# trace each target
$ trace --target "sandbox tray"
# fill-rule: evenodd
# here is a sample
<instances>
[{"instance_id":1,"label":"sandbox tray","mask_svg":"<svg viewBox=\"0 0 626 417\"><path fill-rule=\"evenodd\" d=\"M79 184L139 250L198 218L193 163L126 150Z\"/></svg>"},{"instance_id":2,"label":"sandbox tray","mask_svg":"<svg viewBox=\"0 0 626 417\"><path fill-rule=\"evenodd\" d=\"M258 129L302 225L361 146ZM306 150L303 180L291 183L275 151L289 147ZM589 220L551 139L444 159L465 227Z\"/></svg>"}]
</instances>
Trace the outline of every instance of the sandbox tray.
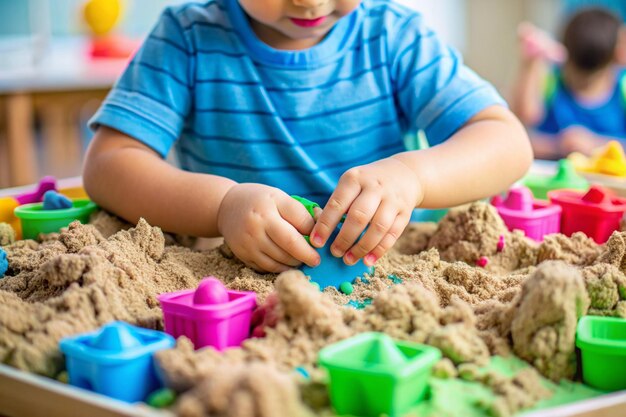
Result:
<instances>
[{"instance_id":1,"label":"sandbox tray","mask_svg":"<svg viewBox=\"0 0 626 417\"><path fill-rule=\"evenodd\" d=\"M174 417L171 412L153 409L141 404L132 405L80 389L46 378L23 372L7 366L0 364L0 416L13 417L60 417L75 416L108 417L136 416L141 417ZM626 417L626 390L593 399L535 412L517 414L520 417Z\"/></svg>"}]
</instances>

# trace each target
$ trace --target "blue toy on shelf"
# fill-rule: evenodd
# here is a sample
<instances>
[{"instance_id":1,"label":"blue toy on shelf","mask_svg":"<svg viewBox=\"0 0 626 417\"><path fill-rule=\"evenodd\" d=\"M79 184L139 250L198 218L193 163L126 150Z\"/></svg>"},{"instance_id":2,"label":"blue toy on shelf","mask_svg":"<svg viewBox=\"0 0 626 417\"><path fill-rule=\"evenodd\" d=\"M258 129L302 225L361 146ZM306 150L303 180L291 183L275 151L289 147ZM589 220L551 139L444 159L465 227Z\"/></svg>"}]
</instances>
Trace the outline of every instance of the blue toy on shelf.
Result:
<instances>
[{"instance_id":1,"label":"blue toy on shelf","mask_svg":"<svg viewBox=\"0 0 626 417\"><path fill-rule=\"evenodd\" d=\"M45 192L43 199L43 210L57 210L68 209L73 207L72 200L65 196L53 190Z\"/></svg>"},{"instance_id":2,"label":"blue toy on shelf","mask_svg":"<svg viewBox=\"0 0 626 417\"><path fill-rule=\"evenodd\" d=\"M8 269L8 262L6 253L1 247L0 249L0 278L3 278L5 274Z\"/></svg>"},{"instance_id":3,"label":"blue toy on shelf","mask_svg":"<svg viewBox=\"0 0 626 417\"><path fill-rule=\"evenodd\" d=\"M351 284L356 278L363 277L365 273L372 275L374 268L365 265L361 260L354 265L350 266L345 264L342 258L338 258L332 255L330 248L330 242L334 241L340 230L342 223L340 223L323 248L315 248L321 259L321 263L316 267L311 267L304 265L300 268L303 273L310 277L311 281L318 284L321 291L328 287L334 287L338 290L342 291L342 284ZM304 205L312 216L314 216L314 209L320 205L301 197L295 196L291 196ZM343 285L343 288L351 288L351 285Z\"/></svg>"},{"instance_id":4,"label":"blue toy on shelf","mask_svg":"<svg viewBox=\"0 0 626 417\"><path fill-rule=\"evenodd\" d=\"M113 322L104 326L98 331L64 339L60 343L60 350L65 354L70 384L130 403L142 401L151 393L163 386L157 375L153 359L153 355L156 351L173 347L175 343L174 338L165 333L141 328L122 322Z\"/></svg>"}]
</instances>

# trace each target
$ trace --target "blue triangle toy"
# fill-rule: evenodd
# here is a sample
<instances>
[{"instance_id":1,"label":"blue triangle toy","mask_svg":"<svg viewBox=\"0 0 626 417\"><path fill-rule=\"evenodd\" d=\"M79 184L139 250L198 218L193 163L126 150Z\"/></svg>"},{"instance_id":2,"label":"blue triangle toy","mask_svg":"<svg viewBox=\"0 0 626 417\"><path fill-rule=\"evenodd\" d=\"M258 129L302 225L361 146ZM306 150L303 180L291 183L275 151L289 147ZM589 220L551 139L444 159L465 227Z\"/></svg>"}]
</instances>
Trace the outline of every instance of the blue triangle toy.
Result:
<instances>
[{"instance_id":1,"label":"blue triangle toy","mask_svg":"<svg viewBox=\"0 0 626 417\"><path fill-rule=\"evenodd\" d=\"M329 239L324 247L316 249L321 259L320 264L316 267L311 267L304 265L300 268L303 273L310 277L311 281L318 284L321 291L328 287L333 287L341 291L342 284L347 283L351 284L356 278L362 277L366 274L373 274L374 267L368 267L360 260L354 265L350 266L345 264L342 258L338 258L332 255L330 248L330 242L333 242L341 229L342 223L340 223ZM295 196L291 196L304 205L312 216L314 216L314 209L321 206L315 203L301 197Z\"/></svg>"}]
</instances>

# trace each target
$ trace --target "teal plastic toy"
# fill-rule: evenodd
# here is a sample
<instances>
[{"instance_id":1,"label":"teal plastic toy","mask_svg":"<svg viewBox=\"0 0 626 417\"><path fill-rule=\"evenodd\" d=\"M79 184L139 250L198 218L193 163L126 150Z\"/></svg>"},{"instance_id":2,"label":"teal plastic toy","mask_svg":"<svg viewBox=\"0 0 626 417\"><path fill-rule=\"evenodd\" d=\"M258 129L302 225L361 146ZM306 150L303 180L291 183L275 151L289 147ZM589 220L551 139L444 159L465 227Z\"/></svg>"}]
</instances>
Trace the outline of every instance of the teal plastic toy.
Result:
<instances>
[{"instance_id":1,"label":"teal plastic toy","mask_svg":"<svg viewBox=\"0 0 626 417\"><path fill-rule=\"evenodd\" d=\"M8 269L8 262L6 253L4 249L0 248L0 278L3 278L5 274Z\"/></svg>"},{"instance_id":2,"label":"teal plastic toy","mask_svg":"<svg viewBox=\"0 0 626 417\"><path fill-rule=\"evenodd\" d=\"M626 389L626 320L619 318L591 316L585 316L578 322L576 341L576 346L581 350L583 380L587 385L601 390L614 391Z\"/></svg>"},{"instance_id":3,"label":"teal plastic toy","mask_svg":"<svg viewBox=\"0 0 626 417\"><path fill-rule=\"evenodd\" d=\"M43 210L58 210L71 208L73 205L72 201L67 197L53 190L45 192L43 199Z\"/></svg>"},{"instance_id":4,"label":"teal plastic toy","mask_svg":"<svg viewBox=\"0 0 626 417\"><path fill-rule=\"evenodd\" d=\"M43 203L36 203L19 206L15 208L14 215L21 219L22 229L24 239L36 239L40 233L46 234L48 233L59 232L61 228L68 226L71 222L78 220L84 224L88 223L90 215L97 209L97 205L88 199L77 199L72 202L73 206L67 209L47 210L43 210Z\"/></svg>"},{"instance_id":5,"label":"teal plastic toy","mask_svg":"<svg viewBox=\"0 0 626 417\"><path fill-rule=\"evenodd\" d=\"M557 173L553 176L529 175L521 182L531 190L535 198L542 200L548 200L547 192L555 190L566 189L585 191L589 189L590 185L588 181L577 173L569 160L563 159L558 162Z\"/></svg>"},{"instance_id":6,"label":"teal plastic toy","mask_svg":"<svg viewBox=\"0 0 626 417\"><path fill-rule=\"evenodd\" d=\"M338 414L368 417L377 417L381 415L400 416L424 399L427 391L429 377L433 366L441 357L441 352L434 347L406 342L398 342L381 333L364 333L322 349L319 354L318 361L320 365L328 370L330 378L330 396L333 407Z\"/></svg>"},{"instance_id":7,"label":"teal plastic toy","mask_svg":"<svg viewBox=\"0 0 626 417\"><path fill-rule=\"evenodd\" d=\"M310 277L311 281L318 284L321 291L329 287L333 287L342 292L342 287L347 290L352 287L352 283L356 278L373 273L373 268L366 265L360 260L354 265L350 266L345 264L342 258L338 258L332 255L330 248L331 244L327 243L323 248L315 248L321 259L320 264L316 267L311 267L304 265L300 268L303 273ZM314 217L314 209L320 206L316 203L298 196L291 197L303 204L310 214ZM340 223L327 242L333 242L340 230L342 223ZM304 237L309 241L309 236Z\"/></svg>"}]
</instances>

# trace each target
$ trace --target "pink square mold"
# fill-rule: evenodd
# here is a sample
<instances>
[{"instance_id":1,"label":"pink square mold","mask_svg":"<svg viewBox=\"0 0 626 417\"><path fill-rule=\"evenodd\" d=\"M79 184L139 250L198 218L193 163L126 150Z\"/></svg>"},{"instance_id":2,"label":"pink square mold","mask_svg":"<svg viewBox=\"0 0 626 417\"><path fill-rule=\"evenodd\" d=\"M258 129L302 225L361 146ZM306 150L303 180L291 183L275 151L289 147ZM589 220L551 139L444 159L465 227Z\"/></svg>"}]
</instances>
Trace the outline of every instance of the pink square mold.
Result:
<instances>
[{"instance_id":1,"label":"pink square mold","mask_svg":"<svg viewBox=\"0 0 626 417\"><path fill-rule=\"evenodd\" d=\"M524 232L526 236L536 241L542 241L545 235L556 233L560 231L561 216L562 208L558 205L545 201L539 200L535 200L531 191L526 187L520 186L512 188L504 199L498 196L493 199L492 203L496 208L509 230L520 230Z\"/></svg>"},{"instance_id":2,"label":"pink square mold","mask_svg":"<svg viewBox=\"0 0 626 417\"><path fill-rule=\"evenodd\" d=\"M186 336L193 342L196 349L211 346L219 351L234 347L239 347L250 335L251 320L253 311L256 307L256 293L228 290L217 278L209 277L202 280L197 289L163 294L158 296L164 314L165 332L176 338L180 336Z\"/></svg>"}]
</instances>

